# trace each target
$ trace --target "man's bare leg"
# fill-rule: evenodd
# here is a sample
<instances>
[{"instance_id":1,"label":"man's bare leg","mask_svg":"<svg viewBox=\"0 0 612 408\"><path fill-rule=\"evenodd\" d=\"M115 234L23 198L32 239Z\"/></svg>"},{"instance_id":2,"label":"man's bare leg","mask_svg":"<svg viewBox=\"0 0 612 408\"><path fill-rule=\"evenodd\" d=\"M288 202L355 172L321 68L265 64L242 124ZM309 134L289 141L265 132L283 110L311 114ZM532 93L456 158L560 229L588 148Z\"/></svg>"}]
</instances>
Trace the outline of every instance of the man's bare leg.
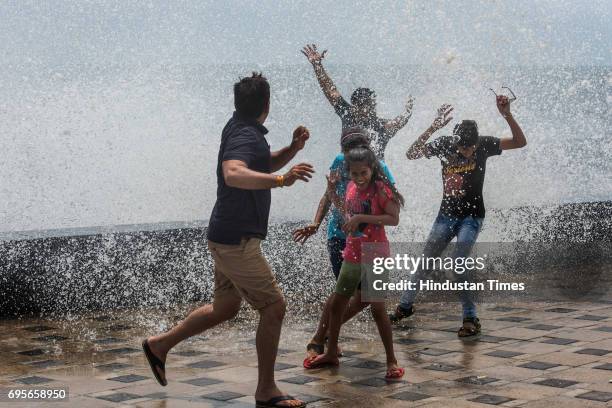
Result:
<instances>
[{"instance_id":1,"label":"man's bare leg","mask_svg":"<svg viewBox=\"0 0 612 408\"><path fill-rule=\"evenodd\" d=\"M213 304L207 304L199 308L192 311L186 318L168 332L146 339L153 354L163 362L165 362L168 352L175 346L182 341L232 318L237 314L240 308L241 298L233 296L214 298ZM165 373L158 369L161 377L165 380Z\"/></svg>"},{"instance_id":2,"label":"man's bare leg","mask_svg":"<svg viewBox=\"0 0 612 408\"><path fill-rule=\"evenodd\" d=\"M285 300L280 300L259 310L260 318L256 336L256 343L258 362L258 383L255 395L255 400L265 401L278 396L285 395L277 386L274 379L274 369L280 335L286 308ZM303 403L298 400L281 401L277 404L288 407L297 406Z\"/></svg>"}]
</instances>

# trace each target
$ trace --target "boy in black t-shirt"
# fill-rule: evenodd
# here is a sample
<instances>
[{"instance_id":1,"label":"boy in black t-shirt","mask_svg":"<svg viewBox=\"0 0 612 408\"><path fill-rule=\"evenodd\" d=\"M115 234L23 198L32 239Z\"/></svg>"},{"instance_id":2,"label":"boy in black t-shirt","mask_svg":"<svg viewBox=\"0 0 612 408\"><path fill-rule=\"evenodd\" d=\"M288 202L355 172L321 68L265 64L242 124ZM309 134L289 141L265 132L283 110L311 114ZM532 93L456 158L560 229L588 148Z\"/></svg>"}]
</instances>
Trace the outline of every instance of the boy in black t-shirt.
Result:
<instances>
[{"instance_id":1,"label":"boy in black t-shirt","mask_svg":"<svg viewBox=\"0 0 612 408\"><path fill-rule=\"evenodd\" d=\"M438 114L432 125L411 145L406 154L409 160L436 157L440 159L442 166L443 196L439 212L426 243L423 253L424 257L436 257L440 255L453 238L457 237L457 246L454 254L455 258L468 257L481 229L485 214L485 208L482 193L487 159L491 156L500 155L503 150L521 148L526 145L526 139L520 127L510 112L510 102L506 96L498 96L496 100L498 110L510 126L512 138L499 138L479 135L476 121L466 119L454 127L453 136L443 136L430 143L426 143L433 133L447 125L453 118L449 116L453 109L450 105L444 105L438 110ZM481 328L471 291L465 290L460 292L463 309L463 326L459 329L458 336L465 337L478 334ZM413 303L417 292L408 290L402 296L394 313L390 315L391 320L396 322L415 313ZM420 269L413 278L417 283L423 273ZM463 277L467 282L471 277L467 270Z\"/></svg>"}]
</instances>

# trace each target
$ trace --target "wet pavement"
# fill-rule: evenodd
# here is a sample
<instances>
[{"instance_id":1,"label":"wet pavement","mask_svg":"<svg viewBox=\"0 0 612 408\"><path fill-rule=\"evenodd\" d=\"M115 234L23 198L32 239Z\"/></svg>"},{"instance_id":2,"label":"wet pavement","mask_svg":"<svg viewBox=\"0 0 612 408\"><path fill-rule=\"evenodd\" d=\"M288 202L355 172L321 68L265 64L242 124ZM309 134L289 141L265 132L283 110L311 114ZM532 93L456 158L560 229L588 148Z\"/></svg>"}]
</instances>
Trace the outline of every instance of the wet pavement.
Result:
<instances>
[{"instance_id":1,"label":"wet pavement","mask_svg":"<svg viewBox=\"0 0 612 408\"><path fill-rule=\"evenodd\" d=\"M458 304L419 303L415 318L394 329L395 353L407 372L402 381L384 382L385 357L375 326L368 314L363 314L343 328L341 342L345 354L338 369L303 370L304 348L317 322L290 317L284 326L276 369L277 382L284 390L310 402L312 407L489 407L495 405L510 407L612 407L612 302L532 303L527 304L503 303L482 305L480 309L484 332L476 340L462 341L456 337L460 314ZM180 344L170 355L167 364L168 387L160 387L153 378L140 348L140 340L173 324L187 312L182 308L169 311L128 311L53 319L25 319L0 321L0 386L2 390L68 387L69 399L63 402L0 402L3 407L39 406L104 407L253 407L257 373L254 340L256 315L245 309L240 318Z\"/></svg>"}]
</instances>

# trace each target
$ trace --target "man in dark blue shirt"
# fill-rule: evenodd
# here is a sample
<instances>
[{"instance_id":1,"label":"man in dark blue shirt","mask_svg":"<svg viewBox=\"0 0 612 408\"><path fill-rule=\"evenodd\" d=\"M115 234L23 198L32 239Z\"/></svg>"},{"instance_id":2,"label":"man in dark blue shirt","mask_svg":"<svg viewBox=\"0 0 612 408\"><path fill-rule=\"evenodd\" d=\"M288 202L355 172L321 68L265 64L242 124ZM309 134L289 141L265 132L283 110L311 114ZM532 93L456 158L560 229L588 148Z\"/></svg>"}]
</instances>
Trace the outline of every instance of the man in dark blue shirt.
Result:
<instances>
[{"instance_id":1,"label":"man in dark blue shirt","mask_svg":"<svg viewBox=\"0 0 612 408\"><path fill-rule=\"evenodd\" d=\"M308 181L314 171L310 164L301 163L292 167L287 173L280 175L272 174L285 166L304 146L309 136L308 130L302 126L295 128L291 145L272 153L264 136L269 132L263 125L269 113L270 89L267 80L260 74L253 73L251 77L244 78L234 85L235 112L222 131L217 168L217 200L210 216L208 231L208 245L215 263L215 286L213 303L195 310L181 323L166 333L149 338L143 342L143 348L159 384L166 385L165 364L167 353L179 342L232 318L238 313L243 298L261 313L256 339L259 380L255 396L258 406L301 407L305 406L304 402L281 392L276 385L274 378L274 368L280 333L286 305L271 269L261 251L260 242L266 238L272 188L291 186L297 180Z\"/></svg>"}]
</instances>

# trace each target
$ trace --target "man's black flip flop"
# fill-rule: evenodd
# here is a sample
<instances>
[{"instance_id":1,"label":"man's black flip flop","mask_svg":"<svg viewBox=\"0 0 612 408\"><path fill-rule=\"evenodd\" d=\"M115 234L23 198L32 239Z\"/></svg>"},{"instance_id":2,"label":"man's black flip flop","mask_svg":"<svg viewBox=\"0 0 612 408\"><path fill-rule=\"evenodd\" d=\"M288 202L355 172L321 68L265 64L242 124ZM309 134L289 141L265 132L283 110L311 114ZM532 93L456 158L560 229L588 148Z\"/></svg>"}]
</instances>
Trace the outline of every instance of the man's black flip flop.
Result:
<instances>
[{"instance_id":1,"label":"man's black flip flop","mask_svg":"<svg viewBox=\"0 0 612 408\"><path fill-rule=\"evenodd\" d=\"M160 376L156 368L159 367L165 374L165 364L154 355L151 350L148 343L146 338L142 343L142 347L145 355L152 371L159 384L163 386L167 386L167 381Z\"/></svg>"},{"instance_id":2,"label":"man's black flip flop","mask_svg":"<svg viewBox=\"0 0 612 408\"><path fill-rule=\"evenodd\" d=\"M268 400L269 401L264 401L256 400L256 408L268 408L289 407L285 405L278 405L279 402L285 401L298 400L294 397L289 395L280 396L274 397ZM302 408L306 407L306 403L304 402L299 405L291 406L291 408Z\"/></svg>"}]
</instances>

